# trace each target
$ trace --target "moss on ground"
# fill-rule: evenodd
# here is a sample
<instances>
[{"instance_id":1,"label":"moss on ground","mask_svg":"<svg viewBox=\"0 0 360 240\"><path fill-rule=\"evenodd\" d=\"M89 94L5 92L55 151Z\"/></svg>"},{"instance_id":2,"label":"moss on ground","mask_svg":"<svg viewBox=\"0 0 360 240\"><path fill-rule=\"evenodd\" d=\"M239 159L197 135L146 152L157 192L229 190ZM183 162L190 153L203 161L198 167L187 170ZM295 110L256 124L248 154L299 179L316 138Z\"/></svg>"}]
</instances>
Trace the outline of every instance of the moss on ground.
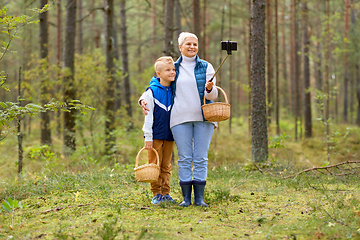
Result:
<instances>
[{"instance_id":1,"label":"moss on ground","mask_svg":"<svg viewBox=\"0 0 360 240\"><path fill-rule=\"evenodd\" d=\"M30 176L21 182L6 183L0 195L1 200L10 197L27 205L22 209L17 209L11 214L2 211L0 221L0 238L28 239L188 239L326 239L359 238L360 224L360 190L357 176L338 177L321 175L305 175L286 180L256 171L246 171L239 165L223 167L215 167L210 170L205 199L211 207L207 208L193 206L183 208L173 204L152 205L150 201L152 196L147 183L137 183L129 167L105 168L84 173L68 173L48 175ZM171 184L173 198L181 201L181 193L178 185L175 166Z\"/></svg>"}]
</instances>

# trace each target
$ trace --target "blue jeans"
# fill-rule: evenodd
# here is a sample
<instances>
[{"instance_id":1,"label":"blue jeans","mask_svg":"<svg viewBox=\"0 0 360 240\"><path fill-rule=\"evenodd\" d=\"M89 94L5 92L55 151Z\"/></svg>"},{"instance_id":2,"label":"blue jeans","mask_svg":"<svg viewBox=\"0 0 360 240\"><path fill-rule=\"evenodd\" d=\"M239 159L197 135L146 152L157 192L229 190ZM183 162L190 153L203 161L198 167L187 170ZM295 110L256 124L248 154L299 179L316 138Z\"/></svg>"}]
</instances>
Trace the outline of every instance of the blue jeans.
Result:
<instances>
[{"instance_id":1,"label":"blue jeans","mask_svg":"<svg viewBox=\"0 0 360 240\"><path fill-rule=\"evenodd\" d=\"M207 175L207 170L208 152L214 128L213 123L196 121L194 122L188 122L177 125L171 128L172 133L178 150L179 160L178 159L179 173L179 178L180 182L188 182L193 180L198 181L206 181Z\"/></svg>"}]
</instances>

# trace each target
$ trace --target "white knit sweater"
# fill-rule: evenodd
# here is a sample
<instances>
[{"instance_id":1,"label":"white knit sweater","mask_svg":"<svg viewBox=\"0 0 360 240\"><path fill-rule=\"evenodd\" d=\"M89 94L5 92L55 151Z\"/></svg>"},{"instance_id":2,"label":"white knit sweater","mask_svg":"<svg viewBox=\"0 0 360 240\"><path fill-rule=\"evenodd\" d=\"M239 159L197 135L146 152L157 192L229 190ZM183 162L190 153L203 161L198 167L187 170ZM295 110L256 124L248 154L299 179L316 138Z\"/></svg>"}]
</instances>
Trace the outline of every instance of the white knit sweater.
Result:
<instances>
[{"instance_id":1,"label":"white knit sweater","mask_svg":"<svg viewBox=\"0 0 360 240\"><path fill-rule=\"evenodd\" d=\"M196 62L195 57L190 58L188 57L182 56L182 61L179 68L179 75L177 79L175 94L174 103L173 107L171 111L170 124L170 128L174 126L185 122L196 121L203 121L202 111L200 101L199 95L196 82L194 70ZM208 94L205 88L205 98L209 100L213 100L217 98L218 94L217 88L213 87L212 91ZM207 68L206 75L206 80L211 79L215 72L213 66L209 63ZM212 81L216 84L216 78Z\"/></svg>"}]
</instances>

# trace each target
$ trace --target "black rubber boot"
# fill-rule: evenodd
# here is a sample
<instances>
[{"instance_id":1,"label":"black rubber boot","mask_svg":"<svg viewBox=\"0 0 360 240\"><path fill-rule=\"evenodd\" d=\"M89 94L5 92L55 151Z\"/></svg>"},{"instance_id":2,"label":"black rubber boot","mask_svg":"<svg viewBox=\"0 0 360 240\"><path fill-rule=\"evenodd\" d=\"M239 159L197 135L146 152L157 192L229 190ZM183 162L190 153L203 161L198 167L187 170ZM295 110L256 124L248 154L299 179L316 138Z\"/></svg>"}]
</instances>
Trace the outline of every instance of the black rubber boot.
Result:
<instances>
[{"instance_id":1,"label":"black rubber boot","mask_svg":"<svg viewBox=\"0 0 360 240\"><path fill-rule=\"evenodd\" d=\"M191 205L191 201L192 185L192 181L188 181L190 182L180 182L181 190L182 190L183 200L180 204L180 206L185 207L189 207L187 206Z\"/></svg>"},{"instance_id":2,"label":"black rubber boot","mask_svg":"<svg viewBox=\"0 0 360 240\"><path fill-rule=\"evenodd\" d=\"M207 181L193 181L194 193L195 200L194 204L198 206L208 207L208 206L204 201L203 199L204 193L206 182Z\"/></svg>"}]
</instances>

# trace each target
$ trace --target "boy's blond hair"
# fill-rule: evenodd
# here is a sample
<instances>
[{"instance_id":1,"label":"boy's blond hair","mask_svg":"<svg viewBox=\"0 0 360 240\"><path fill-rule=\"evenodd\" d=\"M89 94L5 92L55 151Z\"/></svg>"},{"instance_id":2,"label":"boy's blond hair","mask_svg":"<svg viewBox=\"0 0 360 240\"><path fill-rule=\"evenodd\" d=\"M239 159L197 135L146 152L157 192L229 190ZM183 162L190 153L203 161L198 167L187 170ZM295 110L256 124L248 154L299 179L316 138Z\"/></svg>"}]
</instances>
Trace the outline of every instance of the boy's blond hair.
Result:
<instances>
[{"instance_id":1,"label":"boy's blond hair","mask_svg":"<svg viewBox=\"0 0 360 240\"><path fill-rule=\"evenodd\" d=\"M169 56L165 56L158 58L155 62L154 66L155 72L160 72L164 64L174 63L173 58Z\"/></svg>"}]
</instances>

